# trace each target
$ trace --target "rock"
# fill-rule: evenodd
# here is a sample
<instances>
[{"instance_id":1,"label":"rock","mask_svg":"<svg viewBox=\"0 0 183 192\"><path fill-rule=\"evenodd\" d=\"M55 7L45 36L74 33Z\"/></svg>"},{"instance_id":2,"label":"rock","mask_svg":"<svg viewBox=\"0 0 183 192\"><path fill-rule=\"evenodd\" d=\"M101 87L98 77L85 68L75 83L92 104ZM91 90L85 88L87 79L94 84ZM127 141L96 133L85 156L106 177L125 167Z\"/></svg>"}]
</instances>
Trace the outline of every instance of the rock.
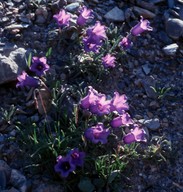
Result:
<instances>
[{"instance_id":1,"label":"rock","mask_svg":"<svg viewBox=\"0 0 183 192\"><path fill-rule=\"evenodd\" d=\"M142 68L145 74L148 75L149 74L151 70L148 64L146 64L142 66Z\"/></svg>"},{"instance_id":2,"label":"rock","mask_svg":"<svg viewBox=\"0 0 183 192\"><path fill-rule=\"evenodd\" d=\"M13 187L11 189L5 190L0 191L2 192L21 192Z\"/></svg>"},{"instance_id":3,"label":"rock","mask_svg":"<svg viewBox=\"0 0 183 192\"><path fill-rule=\"evenodd\" d=\"M6 182L7 178L6 180L6 175L4 170L0 170L0 191L5 189L6 188L7 180Z\"/></svg>"},{"instance_id":4,"label":"rock","mask_svg":"<svg viewBox=\"0 0 183 192\"><path fill-rule=\"evenodd\" d=\"M18 71L18 65L11 59L7 57L0 55L0 69L1 67L0 74L0 85L8 82L16 80Z\"/></svg>"},{"instance_id":5,"label":"rock","mask_svg":"<svg viewBox=\"0 0 183 192\"><path fill-rule=\"evenodd\" d=\"M10 180L11 181L9 181L12 186L20 190L21 189L23 188L25 190L21 190L22 192L26 192L26 183L27 181L25 176L17 170L16 169L12 169Z\"/></svg>"},{"instance_id":6,"label":"rock","mask_svg":"<svg viewBox=\"0 0 183 192\"><path fill-rule=\"evenodd\" d=\"M156 130L160 127L160 123L158 118L154 118L156 119L145 120L144 123L147 127L148 128L152 130Z\"/></svg>"},{"instance_id":7,"label":"rock","mask_svg":"<svg viewBox=\"0 0 183 192\"><path fill-rule=\"evenodd\" d=\"M179 37L183 36L183 21L179 19L175 19L177 18L173 19L169 19L165 24L166 30L166 32L168 35L169 36L174 39L176 39L174 40L181 38Z\"/></svg>"},{"instance_id":8,"label":"rock","mask_svg":"<svg viewBox=\"0 0 183 192\"><path fill-rule=\"evenodd\" d=\"M26 60L28 57L29 51L27 51L23 48L19 48L14 50L15 51L11 51L11 49L6 49L5 47L5 50L1 52L5 54L3 55L0 54L0 69L1 67L0 74L0 85L11 81L15 81L17 77L21 72L27 68ZM13 47L12 48L13 50Z\"/></svg>"},{"instance_id":9,"label":"rock","mask_svg":"<svg viewBox=\"0 0 183 192\"><path fill-rule=\"evenodd\" d=\"M7 180L9 180L11 173L11 169L7 163L3 160L0 160L0 171L4 171L5 175Z\"/></svg>"},{"instance_id":10,"label":"rock","mask_svg":"<svg viewBox=\"0 0 183 192\"><path fill-rule=\"evenodd\" d=\"M175 4L174 0L168 0L168 6L169 8L173 8L175 5Z\"/></svg>"},{"instance_id":11,"label":"rock","mask_svg":"<svg viewBox=\"0 0 183 192\"><path fill-rule=\"evenodd\" d=\"M142 80L142 84L145 90L148 97L156 99L154 98L157 98L157 94L153 88L155 88L156 84L155 80L152 76L148 76L146 77Z\"/></svg>"},{"instance_id":12,"label":"rock","mask_svg":"<svg viewBox=\"0 0 183 192\"><path fill-rule=\"evenodd\" d=\"M142 0L137 0L137 5L139 5L141 7L154 12L155 11L157 10L157 5L156 7L153 3L149 2L146 2Z\"/></svg>"},{"instance_id":13,"label":"rock","mask_svg":"<svg viewBox=\"0 0 183 192\"><path fill-rule=\"evenodd\" d=\"M47 7L40 7L38 8L37 8L35 13L36 15L36 21L34 21L38 24L44 24L46 22L48 14L48 12L46 8Z\"/></svg>"},{"instance_id":14,"label":"rock","mask_svg":"<svg viewBox=\"0 0 183 192\"><path fill-rule=\"evenodd\" d=\"M36 189L35 189L31 192L64 192L64 190L62 186L58 185L44 184L39 185Z\"/></svg>"},{"instance_id":15,"label":"rock","mask_svg":"<svg viewBox=\"0 0 183 192\"><path fill-rule=\"evenodd\" d=\"M80 4L77 2L73 3L72 3L66 6L65 9L70 12L74 12L79 8Z\"/></svg>"},{"instance_id":16,"label":"rock","mask_svg":"<svg viewBox=\"0 0 183 192\"><path fill-rule=\"evenodd\" d=\"M28 28L29 26L29 24L11 24L13 25L6 26L5 29L7 30L20 29Z\"/></svg>"},{"instance_id":17,"label":"rock","mask_svg":"<svg viewBox=\"0 0 183 192\"><path fill-rule=\"evenodd\" d=\"M155 17L157 15L152 12L142 8L135 6L134 5L133 10L139 14L139 15L145 17L143 18L151 19Z\"/></svg>"},{"instance_id":18,"label":"rock","mask_svg":"<svg viewBox=\"0 0 183 192\"><path fill-rule=\"evenodd\" d=\"M125 20L124 13L122 10L117 7L114 7L114 8L105 14L104 17L105 18L111 21L117 22L121 22Z\"/></svg>"},{"instance_id":19,"label":"rock","mask_svg":"<svg viewBox=\"0 0 183 192\"><path fill-rule=\"evenodd\" d=\"M163 48L164 53L167 55L174 56L175 55L177 50L179 46L175 43L168 45L164 47Z\"/></svg>"}]
</instances>

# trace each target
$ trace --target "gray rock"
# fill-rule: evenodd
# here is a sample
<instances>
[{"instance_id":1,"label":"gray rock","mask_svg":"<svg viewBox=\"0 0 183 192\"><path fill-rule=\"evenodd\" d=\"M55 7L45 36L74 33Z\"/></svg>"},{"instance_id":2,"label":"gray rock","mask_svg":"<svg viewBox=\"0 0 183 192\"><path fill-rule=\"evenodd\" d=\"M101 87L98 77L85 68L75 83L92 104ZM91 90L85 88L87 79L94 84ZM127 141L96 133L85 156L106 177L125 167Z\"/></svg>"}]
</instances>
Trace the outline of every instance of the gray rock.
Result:
<instances>
[{"instance_id":1,"label":"gray rock","mask_svg":"<svg viewBox=\"0 0 183 192\"><path fill-rule=\"evenodd\" d=\"M144 16L143 17L148 19L149 18L150 19L155 17L157 15L152 12L146 9L141 8L136 6L135 7L134 5L133 10L139 14L140 16Z\"/></svg>"},{"instance_id":2,"label":"gray rock","mask_svg":"<svg viewBox=\"0 0 183 192\"><path fill-rule=\"evenodd\" d=\"M77 2L73 3L72 3L66 6L65 9L70 12L74 12L79 8L80 4Z\"/></svg>"},{"instance_id":3,"label":"gray rock","mask_svg":"<svg viewBox=\"0 0 183 192\"><path fill-rule=\"evenodd\" d=\"M148 75L149 74L151 70L148 64L146 64L142 66L142 68L145 74Z\"/></svg>"},{"instance_id":4,"label":"gray rock","mask_svg":"<svg viewBox=\"0 0 183 192\"><path fill-rule=\"evenodd\" d=\"M168 0L168 4L169 8L173 8L175 5L175 4L174 0Z\"/></svg>"},{"instance_id":5,"label":"gray rock","mask_svg":"<svg viewBox=\"0 0 183 192\"><path fill-rule=\"evenodd\" d=\"M166 32L168 35L169 36L174 39L179 39L182 35L183 37L183 21L179 19L175 19L177 18L173 19L169 19L165 24L166 30Z\"/></svg>"},{"instance_id":6,"label":"gray rock","mask_svg":"<svg viewBox=\"0 0 183 192\"><path fill-rule=\"evenodd\" d=\"M4 170L0 170L0 191L5 189L6 187L7 182L6 175Z\"/></svg>"},{"instance_id":7,"label":"gray rock","mask_svg":"<svg viewBox=\"0 0 183 192\"><path fill-rule=\"evenodd\" d=\"M168 45L164 47L163 46L163 50L166 55L170 55L171 56L175 55L177 50L179 46L175 43Z\"/></svg>"},{"instance_id":8,"label":"gray rock","mask_svg":"<svg viewBox=\"0 0 183 192\"><path fill-rule=\"evenodd\" d=\"M156 130L160 127L160 123L158 118L154 118L156 119L145 120L144 123L147 127L148 128L152 130Z\"/></svg>"},{"instance_id":9,"label":"gray rock","mask_svg":"<svg viewBox=\"0 0 183 192\"><path fill-rule=\"evenodd\" d=\"M64 192L64 190L62 186L58 185L44 184L39 185L35 190L34 188L32 192Z\"/></svg>"},{"instance_id":10,"label":"gray rock","mask_svg":"<svg viewBox=\"0 0 183 192\"><path fill-rule=\"evenodd\" d=\"M3 192L21 192L13 187L10 189L0 191Z\"/></svg>"},{"instance_id":11,"label":"gray rock","mask_svg":"<svg viewBox=\"0 0 183 192\"><path fill-rule=\"evenodd\" d=\"M146 77L142 80L142 84L145 90L148 97L156 99L154 98L157 98L157 94L154 90L153 88L155 88L156 84L155 80L152 76L148 76Z\"/></svg>"},{"instance_id":12,"label":"gray rock","mask_svg":"<svg viewBox=\"0 0 183 192\"><path fill-rule=\"evenodd\" d=\"M1 67L0 74L0 85L11 81L16 80L18 71L18 65L11 59L7 57L0 55L0 69Z\"/></svg>"},{"instance_id":13,"label":"gray rock","mask_svg":"<svg viewBox=\"0 0 183 192\"><path fill-rule=\"evenodd\" d=\"M25 176L17 170L16 169L12 169L11 174L10 181L9 181L12 186L20 190L24 185L25 187L26 181L27 181ZM20 191L24 192L23 191L25 192L27 190L25 189Z\"/></svg>"},{"instance_id":14,"label":"gray rock","mask_svg":"<svg viewBox=\"0 0 183 192\"><path fill-rule=\"evenodd\" d=\"M4 171L5 175L6 175L6 179L9 180L11 173L11 169L7 163L3 160L0 160L0 171Z\"/></svg>"},{"instance_id":15,"label":"gray rock","mask_svg":"<svg viewBox=\"0 0 183 192\"><path fill-rule=\"evenodd\" d=\"M0 74L0 85L8 82L16 80L17 76L17 75L21 74L22 70L24 70L27 68L26 59L27 58L28 58L29 51L27 51L23 48L19 48L12 51L11 50L9 54L9 50L4 50L6 51L2 52L6 54L6 56L0 54L0 69L1 67Z\"/></svg>"},{"instance_id":16,"label":"gray rock","mask_svg":"<svg viewBox=\"0 0 183 192\"><path fill-rule=\"evenodd\" d=\"M117 22L121 22L125 20L124 12L120 9L118 7L114 7L114 8L105 14L104 17L105 18L112 21Z\"/></svg>"}]
</instances>

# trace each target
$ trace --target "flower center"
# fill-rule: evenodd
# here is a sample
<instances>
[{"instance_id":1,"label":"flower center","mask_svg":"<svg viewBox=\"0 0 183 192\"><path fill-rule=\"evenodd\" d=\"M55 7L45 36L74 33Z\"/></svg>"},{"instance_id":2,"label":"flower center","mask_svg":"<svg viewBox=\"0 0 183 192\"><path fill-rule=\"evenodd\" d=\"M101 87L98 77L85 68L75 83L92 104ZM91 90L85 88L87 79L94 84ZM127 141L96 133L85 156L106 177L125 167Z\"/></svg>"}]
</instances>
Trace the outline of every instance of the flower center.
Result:
<instances>
[{"instance_id":1,"label":"flower center","mask_svg":"<svg viewBox=\"0 0 183 192\"><path fill-rule=\"evenodd\" d=\"M65 171L68 171L70 168L70 163L68 162L63 162L61 165L61 169Z\"/></svg>"},{"instance_id":2,"label":"flower center","mask_svg":"<svg viewBox=\"0 0 183 192\"><path fill-rule=\"evenodd\" d=\"M41 64L38 64L36 67L37 70L42 71L43 67Z\"/></svg>"}]
</instances>

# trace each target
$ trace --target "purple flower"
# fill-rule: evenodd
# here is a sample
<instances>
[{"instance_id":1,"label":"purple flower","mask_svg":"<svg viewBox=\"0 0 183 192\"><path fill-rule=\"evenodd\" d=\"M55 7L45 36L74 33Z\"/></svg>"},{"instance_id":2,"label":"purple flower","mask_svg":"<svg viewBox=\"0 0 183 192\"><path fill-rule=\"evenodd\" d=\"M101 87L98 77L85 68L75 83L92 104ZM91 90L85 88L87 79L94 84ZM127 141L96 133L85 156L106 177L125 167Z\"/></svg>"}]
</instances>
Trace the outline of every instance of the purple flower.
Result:
<instances>
[{"instance_id":1,"label":"purple flower","mask_svg":"<svg viewBox=\"0 0 183 192\"><path fill-rule=\"evenodd\" d=\"M115 67L115 60L116 58L110 54L108 54L102 58L102 64L105 66L103 67L110 68L110 67L113 68Z\"/></svg>"},{"instance_id":2,"label":"purple flower","mask_svg":"<svg viewBox=\"0 0 183 192\"><path fill-rule=\"evenodd\" d=\"M141 15L141 19L139 23L133 27L130 31L132 35L137 36L144 32L145 31L151 31L154 29L150 26L150 22L147 20L145 18L145 21Z\"/></svg>"},{"instance_id":3,"label":"purple flower","mask_svg":"<svg viewBox=\"0 0 183 192\"><path fill-rule=\"evenodd\" d=\"M84 162L85 154L84 152L78 152L80 151L76 148L72 150L71 150L68 155L71 157L71 163L77 166L82 166Z\"/></svg>"},{"instance_id":4,"label":"purple flower","mask_svg":"<svg viewBox=\"0 0 183 192\"><path fill-rule=\"evenodd\" d=\"M109 114L110 112L110 102L111 102L110 100L106 100L106 96L105 95L101 95L101 96L97 98L97 99L94 103L90 105L89 109L91 113L96 114L100 116L105 114Z\"/></svg>"},{"instance_id":5,"label":"purple flower","mask_svg":"<svg viewBox=\"0 0 183 192\"><path fill-rule=\"evenodd\" d=\"M17 77L18 83L17 82L16 87L25 87L23 86L38 87L40 83L40 82L39 80L30 76L24 71L23 70L22 74Z\"/></svg>"},{"instance_id":6,"label":"purple flower","mask_svg":"<svg viewBox=\"0 0 183 192\"><path fill-rule=\"evenodd\" d=\"M55 172L60 173L61 177L66 177L70 174L69 173L74 171L76 167L75 164L74 164L71 162L72 160L70 156L66 156L66 157L59 156L57 159L57 164L54 166Z\"/></svg>"},{"instance_id":7,"label":"purple flower","mask_svg":"<svg viewBox=\"0 0 183 192\"><path fill-rule=\"evenodd\" d=\"M68 14L67 14L65 10L63 8L62 11L61 9L59 13L54 15L53 18L56 19L57 23L59 27L69 26L70 17L72 17Z\"/></svg>"},{"instance_id":8,"label":"purple flower","mask_svg":"<svg viewBox=\"0 0 183 192\"><path fill-rule=\"evenodd\" d=\"M127 125L127 126L134 123L133 122L133 121L128 113L125 113L113 119L110 124L111 124L112 127L115 128L119 127L123 125Z\"/></svg>"},{"instance_id":9,"label":"purple flower","mask_svg":"<svg viewBox=\"0 0 183 192\"><path fill-rule=\"evenodd\" d=\"M105 129L103 125L103 123L98 123L97 125L87 129L84 134L85 138L96 144L97 143L101 142L103 144L107 143L107 137L108 137L110 133L109 129Z\"/></svg>"},{"instance_id":10,"label":"purple flower","mask_svg":"<svg viewBox=\"0 0 183 192\"><path fill-rule=\"evenodd\" d=\"M90 105L95 104L97 100L101 97L103 97L103 94L98 93L95 89L92 88L94 87L89 86L89 88L88 95L82 99L81 98L80 104L83 109L89 109Z\"/></svg>"},{"instance_id":11,"label":"purple flower","mask_svg":"<svg viewBox=\"0 0 183 192\"><path fill-rule=\"evenodd\" d=\"M83 6L81 10L80 9L80 14L77 20L77 24L81 26L85 25L86 21L91 18L93 18L92 14L92 10L91 9L87 9L87 7Z\"/></svg>"},{"instance_id":12,"label":"purple flower","mask_svg":"<svg viewBox=\"0 0 183 192\"><path fill-rule=\"evenodd\" d=\"M40 57L42 58L34 57L32 59L32 65L30 66L30 70L33 72L35 72L37 76L41 76L43 75L45 71L49 70L50 67L49 66L46 62L47 62L46 57Z\"/></svg>"},{"instance_id":13,"label":"purple flower","mask_svg":"<svg viewBox=\"0 0 183 192\"><path fill-rule=\"evenodd\" d=\"M124 94L120 96L118 92L114 92L114 96L111 102L111 111L116 111L120 114L123 113L124 110L128 110L129 108L128 104L127 103L127 98L125 94L124 96Z\"/></svg>"},{"instance_id":14,"label":"purple flower","mask_svg":"<svg viewBox=\"0 0 183 192\"><path fill-rule=\"evenodd\" d=\"M124 39L123 37L119 44L119 46L123 48L124 49L129 49L132 45L133 44L129 38L128 37L124 37Z\"/></svg>"},{"instance_id":15,"label":"purple flower","mask_svg":"<svg viewBox=\"0 0 183 192\"><path fill-rule=\"evenodd\" d=\"M123 141L125 144L129 144L133 142L139 142L141 141L146 142L147 140L145 137L146 133L144 129L139 128L139 126L137 125L135 125L135 128L129 133L123 137Z\"/></svg>"},{"instance_id":16,"label":"purple flower","mask_svg":"<svg viewBox=\"0 0 183 192\"><path fill-rule=\"evenodd\" d=\"M98 51L102 44L102 40L106 39L107 38L105 30L106 28L105 26L100 24L99 20L92 28L87 29L86 33L86 37L83 40L84 46L84 50L87 52L93 51L94 52L98 52Z\"/></svg>"}]
</instances>

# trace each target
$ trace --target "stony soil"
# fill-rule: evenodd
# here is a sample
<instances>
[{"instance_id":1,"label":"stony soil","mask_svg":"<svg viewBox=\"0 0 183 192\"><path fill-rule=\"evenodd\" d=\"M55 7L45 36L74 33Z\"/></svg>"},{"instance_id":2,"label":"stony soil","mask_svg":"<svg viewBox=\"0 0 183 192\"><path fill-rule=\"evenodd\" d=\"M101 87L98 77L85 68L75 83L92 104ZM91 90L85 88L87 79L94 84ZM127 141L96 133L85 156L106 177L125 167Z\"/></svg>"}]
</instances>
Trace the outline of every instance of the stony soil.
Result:
<instances>
[{"instance_id":1,"label":"stony soil","mask_svg":"<svg viewBox=\"0 0 183 192\"><path fill-rule=\"evenodd\" d=\"M140 14L134 10L135 5L151 12L142 12L149 20L154 30L135 39L133 47L127 53L122 64L122 70L116 69L111 76L107 80L102 82L102 86L101 91L107 93L116 90L122 90L128 96L130 105L130 112L136 120L144 124L149 133L149 138L157 136L162 136L162 141L154 141L157 145L166 140L170 143L162 149L165 160L155 156L152 160L134 162L128 170L123 175L121 181L121 191L128 192L183 192L183 84L183 24L179 23L180 30L176 34L176 28L170 28L166 27L166 21L177 18L183 22L183 5L182 1L165 0L139 1L118 1L113 0L107 1L94 0L90 1L84 1L85 5L93 9L97 18L107 25L114 21L105 19L104 15L117 5L125 13L124 24L125 22L124 35L139 19ZM58 39L55 33L56 25L54 24L52 16L63 6L69 5L73 2L78 2L81 4L82 0L74 1L70 0L58 1L48 1L18 0L12 0L6 1L0 0L0 54L9 53L20 47L26 50L36 51L40 56L45 54L49 47L53 45L52 65L56 66L59 62L61 50L55 46ZM15 82L12 81L5 84L0 85L0 102L1 100L0 122L0 191L4 192L29 191L39 192L54 191L62 191L62 188L57 184L53 185L49 184L48 179L38 175L33 178L23 172L18 156L20 149L16 142L10 140L11 136L16 136L17 133L13 123L8 123L3 120L3 110L10 110L10 106L17 106L20 110L25 108L25 102L21 97L23 93L18 92L15 86ZM34 118L36 122L40 120L37 112L33 110L31 117L26 117L23 115L14 114L10 122L18 118L24 121L28 118ZM156 94L150 87L152 86L158 88L171 88L162 98L160 92ZM179 47L176 51L171 49L165 50L165 47L174 43ZM13 170L10 181L5 178L4 172L4 168L6 171L6 176ZM124 22L113 22L119 26ZM61 78L58 71L58 77ZM139 2L146 2L143 4Z\"/></svg>"}]
</instances>

